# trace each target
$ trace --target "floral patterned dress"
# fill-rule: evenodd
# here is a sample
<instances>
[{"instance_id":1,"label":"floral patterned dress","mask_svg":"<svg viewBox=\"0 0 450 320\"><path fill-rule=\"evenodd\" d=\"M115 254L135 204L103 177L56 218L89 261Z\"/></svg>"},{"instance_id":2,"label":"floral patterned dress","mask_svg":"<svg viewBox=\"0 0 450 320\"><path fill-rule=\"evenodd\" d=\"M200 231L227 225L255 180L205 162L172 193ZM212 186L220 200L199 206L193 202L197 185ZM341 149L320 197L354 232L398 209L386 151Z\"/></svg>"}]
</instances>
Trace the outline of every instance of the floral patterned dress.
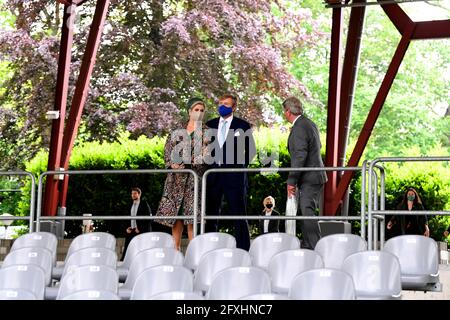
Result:
<instances>
[{"instance_id":1,"label":"floral patterned dress","mask_svg":"<svg viewBox=\"0 0 450 320\"><path fill-rule=\"evenodd\" d=\"M192 174L186 173L168 173L165 183L163 194L156 215L161 216L173 217L179 215L194 215L194 178ZM198 199L198 218L200 214L201 179L208 166L203 163L203 156L207 149L208 141L204 133L207 128L204 124L201 130L196 130L191 134L189 139L183 139L176 135L174 130L169 136L166 141L164 151L165 166L169 170L174 163L171 156L175 148L179 150L183 148L189 148L190 143L190 157L191 161L183 161L185 168L194 170L198 175L199 179L198 184L199 188ZM170 219L166 220L155 220L159 223L172 228L175 223L176 219ZM184 220L184 224L193 224L193 219ZM185 138L188 136L187 130L184 137ZM180 129L175 132L180 132Z\"/></svg>"}]
</instances>

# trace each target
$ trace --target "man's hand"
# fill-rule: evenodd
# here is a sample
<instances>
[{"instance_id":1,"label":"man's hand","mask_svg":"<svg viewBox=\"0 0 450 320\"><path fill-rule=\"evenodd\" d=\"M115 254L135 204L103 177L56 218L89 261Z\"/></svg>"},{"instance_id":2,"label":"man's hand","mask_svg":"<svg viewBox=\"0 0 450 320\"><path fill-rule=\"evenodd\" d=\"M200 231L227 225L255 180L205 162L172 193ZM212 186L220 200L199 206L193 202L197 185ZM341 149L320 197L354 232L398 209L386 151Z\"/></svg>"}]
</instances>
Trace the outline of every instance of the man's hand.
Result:
<instances>
[{"instance_id":1,"label":"man's hand","mask_svg":"<svg viewBox=\"0 0 450 320\"><path fill-rule=\"evenodd\" d=\"M295 185L289 185L288 183L287 188L287 194L288 198L292 196L295 197L296 193L296 189L297 189Z\"/></svg>"},{"instance_id":2,"label":"man's hand","mask_svg":"<svg viewBox=\"0 0 450 320\"><path fill-rule=\"evenodd\" d=\"M391 229L393 225L392 221L389 221L387 224L387 229L390 230Z\"/></svg>"},{"instance_id":3,"label":"man's hand","mask_svg":"<svg viewBox=\"0 0 450 320\"><path fill-rule=\"evenodd\" d=\"M426 237L429 237L430 235L430 231L428 226L426 223L425 228L424 236Z\"/></svg>"},{"instance_id":4,"label":"man's hand","mask_svg":"<svg viewBox=\"0 0 450 320\"><path fill-rule=\"evenodd\" d=\"M444 236L447 237L448 237L449 233L450 232L446 230L445 232L444 230Z\"/></svg>"},{"instance_id":5,"label":"man's hand","mask_svg":"<svg viewBox=\"0 0 450 320\"><path fill-rule=\"evenodd\" d=\"M173 169L184 169L184 164L172 164L171 167Z\"/></svg>"},{"instance_id":6,"label":"man's hand","mask_svg":"<svg viewBox=\"0 0 450 320\"><path fill-rule=\"evenodd\" d=\"M132 231L132 227L128 227L126 230L126 231L129 235Z\"/></svg>"},{"instance_id":7,"label":"man's hand","mask_svg":"<svg viewBox=\"0 0 450 320\"><path fill-rule=\"evenodd\" d=\"M140 233L139 229L136 227L135 230L136 233Z\"/></svg>"}]
</instances>

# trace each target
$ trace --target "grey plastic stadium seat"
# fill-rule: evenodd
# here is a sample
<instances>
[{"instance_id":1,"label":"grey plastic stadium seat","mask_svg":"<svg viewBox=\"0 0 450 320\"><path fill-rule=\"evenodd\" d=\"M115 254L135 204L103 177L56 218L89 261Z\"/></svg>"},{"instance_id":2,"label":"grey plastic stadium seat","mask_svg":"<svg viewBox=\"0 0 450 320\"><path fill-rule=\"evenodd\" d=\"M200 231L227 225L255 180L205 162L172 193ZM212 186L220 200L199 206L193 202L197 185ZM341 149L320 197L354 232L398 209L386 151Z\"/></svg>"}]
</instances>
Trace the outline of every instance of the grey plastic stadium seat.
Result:
<instances>
[{"instance_id":1,"label":"grey plastic stadium seat","mask_svg":"<svg viewBox=\"0 0 450 320\"><path fill-rule=\"evenodd\" d=\"M163 265L146 269L137 278L130 297L131 300L149 300L151 297L164 292L175 291L192 292L193 286L192 272L188 269L182 266L177 266Z\"/></svg>"},{"instance_id":2,"label":"grey plastic stadium seat","mask_svg":"<svg viewBox=\"0 0 450 320\"><path fill-rule=\"evenodd\" d=\"M109 291L117 295L118 281L118 277L116 272L113 268L106 266L100 266L90 265L88 266L82 266L73 269L62 278L57 297L57 300L62 299L68 295L83 290L100 290Z\"/></svg>"},{"instance_id":3,"label":"grey plastic stadium seat","mask_svg":"<svg viewBox=\"0 0 450 320\"><path fill-rule=\"evenodd\" d=\"M174 291L170 291L168 292L164 292L150 297L151 300L204 300L204 297L193 292Z\"/></svg>"},{"instance_id":4,"label":"grey plastic stadium seat","mask_svg":"<svg viewBox=\"0 0 450 320\"><path fill-rule=\"evenodd\" d=\"M386 251L366 251L353 254L346 258L341 269L351 275L355 286L356 295L357 299L380 299L384 300L391 299L397 299L401 297L401 279L400 264L396 256Z\"/></svg>"},{"instance_id":5,"label":"grey plastic stadium seat","mask_svg":"<svg viewBox=\"0 0 450 320\"><path fill-rule=\"evenodd\" d=\"M66 260L64 267L63 275L70 271L71 269L76 268L80 266L91 265L103 265L108 266L114 269L116 268L117 260L117 256L116 252L110 249L106 248L84 248L86 249L81 249L72 253Z\"/></svg>"},{"instance_id":6,"label":"grey plastic stadium seat","mask_svg":"<svg viewBox=\"0 0 450 320\"><path fill-rule=\"evenodd\" d=\"M182 253L174 248L154 248L139 252L134 258L130 268L125 282L122 287L119 287L119 296L123 299L129 299L136 280L141 273L145 270L149 268L161 265L172 265L183 266L184 258Z\"/></svg>"},{"instance_id":7,"label":"grey plastic stadium seat","mask_svg":"<svg viewBox=\"0 0 450 320\"><path fill-rule=\"evenodd\" d=\"M20 236L19 238L15 239L11 248L10 252L19 249L26 247L39 247L48 249L52 253L53 265L56 265L57 257L57 246L58 242L57 238L54 234L47 232L34 232L30 233Z\"/></svg>"},{"instance_id":8,"label":"grey plastic stadium seat","mask_svg":"<svg viewBox=\"0 0 450 320\"><path fill-rule=\"evenodd\" d=\"M288 295L291 299L298 300L351 300L355 299L355 293L354 284L351 276L347 273L343 271L335 269L327 269L315 269L303 272L295 277L292 282Z\"/></svg>"},{"instance_id":9,"label":"grey plastic stadium seat","mask_svg":"<svg viewBox=\"0 0 450 320\"><path fill-rule=\"evenodd\" d=\"M351 234L334 234L322 238L318 241L314 250L320 254L323 260L325 268L331 268L340 269L344 260L350 255L354 253L367 250L367 245L366 241L359 236Z\"/></svg>"},{"instance_id":10,"label":"grey plastic stadium seat","mask_svg":"<svg viewBox=\"0 0 450 320\"><path fill-rule=\"evenodd\" d=\"M221 249L215 249L204 254L194 274L194 290L199 291L206 292L209 288L213 279L217 273L227 268L234 267L250 267L252 264L251 258L248 252L242 249L234 248L225 248Z\"/></svg>"},{"instance_id":11,"label":"grey plastic stadium seat","mask_svg":"<svg viewBox=\"0 0 450 320\"><path fill-rule=\"evenodd\" d=\"M73 253L79 250L87 248L106 248L115 251L116 249L116 238L111 234L103 232L93 232L89 233L82 234L73 239L69 247L66 257L66 262L72 253Z\"/></svg>"},{"instance_id":12,"label":"grey plastic stadium seat","mask_svg":"<svg viewBox=\"0 0 450 320\"><path fill-rule=\"evenodd\" d=\"M219 272L213 279L206 296L210 300L234 300L254 294L266 294L271 293L270 277L267 272L260 268L256 267L232 267Z\"/></svg>"},{"instance_id":13,"label":"grey plastic stadium seat","mask_svg":"<svg viewBox=\"0 0 450 320\"><path fill-rule=\"evenodd\" d=\"M385 243L384 250L393 254L399 259L401 270L401 276L402 288L405 290L420 290L441 291L439 280L439 261L437 243L431 238L419 235L404 235L391 238Z\"/></svg>"},{"instance_id":14,"label":"grey plastic stadium seat","mask_svg":"<svg viewBox=\"0 0 450 320\"><path fill-rule=\"evenodd\" d=\"M217 232L211 232L199 235L193 238L193 240L189 242L186 252L185 261L185 267L186 267L192 270L196 269L203 255L207 252L215 249L228 248L236 248L236 241L234 236L225 233Z\"/></svg>"},{"instance_id":15,"label":"grey plastic stadium seat","mask_svg":"<svg viewBox=\"0 0 450 320\"><path fill-rule=\"evenodd\" d=\"M81 290L83 291L78 291L68 295L61 299L64 300L120 300L120 298L114 293L110 291L100 290Z\"/></svg>"},{"instance_id":16,"label":"grey plastic stadium seat","mask_svg":"<svg viewBox=\"0 0 450 320\"><path fill-rule=\"evenodd\" d=\"M285 233L268 233L259 236L253 240L250 247L249 252L252 258L253 265L260 267L267 270L270 260L274 255L283 251L287 250L296 249L300 249L300 240L295 236Z\"/></svg>"},{"instance_id":17,"label":"grey plastic stadium seat","mask_svg":"<svg viewBox=\"0 0 450 320\"><path fill-rule=\"evenodd\" d=\"M271 278L272 292L278 293L287 294L291 285L292 280L299 274L305 271L319 268L323 268L323 262L321 256L315 251L307 249L296 249L292 250L287 250L279 253L273 256L269 263L268 271Z\"/></svg>"},{"instance_id":18,"label":"grey plastic stadium seat","mask_svg":"<svg viewBox=\"0 0 450 320\"><path fill-rule=\"evenodd\" d=\"M292 300L286 295L277 294L271 293L267 293L269 294L255 294L244 297L239 300Z\"/></svg>"},{"instance_id":19,"label":"grey plastic stadium seat","mask_svg":"<svg viewBox=\"0 0 450 320\"><path fill-rule=\"evenodd\" d=\"M0 290L0 300L37 300L35 295L31 292L27 290L23 289L4 289Z\"/></svg>"},{"instance_id":20,"label":"grey plastic stadium seat","mask_svg":"<svg viewBox=\"0 0 450 320\"><path fill-rule=\"evenodd\" d=\"M27 265L32 264L37 265L43 269L45 273L45 284L50 286L51 282L51 278L53 263L53 259L51 251L45 248L41 247L24 247L26 248L17 249L11 252L6 256L2 266L6 267L14 265Z\"/></svg>"},{"instance_id":21,"label":"grey plastic stadium seat","mask_svg":"<svg viewBox=\"0 0 450 320\"><path fill-rule=\"evenodd\" d=\"M142 233L136 236L131 240L126 252L123 262L119 262L117 266L117 270L119 275L119 280L123 281L126 279L128 272L133 260L138 253L145 250L155 248L174 248L175 244L172 235L164 232L145 232L147 233Z\"/></svg>"},{"instance_id":22,"label":"grey plastic stadium seat","mask_svg":"<svg viewBox=\"0 0 450 320\"><path fill-rule=\"evenodd\" d=\"M0 290L10 290L21 289L26 290L30 292L34 295L37 300L44 300L45 282L45 273L43 269L37 265L29 264L31 265L15 265L7 267L0 268Z\"/></svg>"}]
</instances>

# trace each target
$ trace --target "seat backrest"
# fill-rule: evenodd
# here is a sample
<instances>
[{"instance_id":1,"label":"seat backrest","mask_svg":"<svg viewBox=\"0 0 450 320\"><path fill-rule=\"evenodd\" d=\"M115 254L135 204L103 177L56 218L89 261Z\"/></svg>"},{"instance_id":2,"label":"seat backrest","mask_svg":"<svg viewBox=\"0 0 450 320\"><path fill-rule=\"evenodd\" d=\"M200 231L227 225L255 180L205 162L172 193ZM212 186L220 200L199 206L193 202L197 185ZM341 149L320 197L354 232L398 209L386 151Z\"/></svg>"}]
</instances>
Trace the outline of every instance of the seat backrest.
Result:
<instances>
[{"instance_id":1,"label":"seat backrest","mask_svg":"<svg viewBox=\"0 0 450 320\"><path fill-rule=\"evenodd\" d=\"M135 256L141 251L154 248L175 248L175 243L173 238L170 234L163 232L146 232L140 234L136 236L131 240L126 252L126 254L122 265L120 266L123 268L129 269Z\"/></svg>"},{"instance_id":2,"label":"seat backrest","mask_svg":"<svg viewBox=\"0 0 450 320\"><path fill-rule=\"evenodd\" d=\"M268 233L259 236L253 240L250 247L249 252L252 258L253 265L267 270L270 260L274 255L280 252L287 250L296 249L300 249L300 240L295 236L285 233Z\"/></svg>"},{"instance_id":3,"label":"seat backrest","mask_svg":"<svg viewBox=\"0 0 450 320\"><path fill-rule=\"evenodd\" d=\"M57 238L54 234L47 232L35 232L31 233L25 234L15 239L10 251L12 251L26 247L39 247L48 249L51 252L53 260L53 264L56 265L57 255L57 246L58 242Z\"/></svg>"},{"instance_id":4,"label":"seat backrest","mask_svg":"<svg viewBox=\"0 0 450 320\"><path fill-rule=\"evenodd\" d=\"M438 248L434 239L419 235L403 235L401 236L394 237L385 242L384 250L393 254L399 259L402 275L434 275L439 273L439 265Z\"/></svg>"},{"instance_id":5,"label":"seat backrest","mask_svg":"<svg viewBox=\"0 0 450 320\"><path fill-rule=\"evenodd\" d=\"M168 291L170 292L165 292L155 295L151 297L151 300L204 300L204 297L193 292L173 291Z\"/></svg>"},{"instance_id":6,"label":"seat backrest","mask_svg":"<svg viewBox=\"0 0 450 320\"><path fill-rule=\"evenodd\" d=\"M81 290L65 296L62 300L120 300L119 296L116 294L110 291L104 290Z\"/></svg>"},{"instance_id":7,"label":"seat backrest","mask_svg":"<svg viewBox=\"0 0 450 320\"><path fill-rule=\"evenodd\" d=\"M3 266L0 270L0 290L10 290L21 289L26 290L30 292L35 296L37 300L44 300L45 284L45 272L40 266L32 264L28 265L21 265Z\"/></svg>"},{"instance_id":8,"label":"seat backrest","mask_svg":"<svg viewBox=\"0 0 450 320\"><path fill-rule=\"evenodd\" d=\"M124 284L121 288L132 289L138 276L146 269L160 265L173 265L182 266L184 262L184 258L182 253L174 248L154 248L139 252L135 257L129 269L128 275Z\"/></svg>"},{"instance_id":9,"label":"seat backrest","mask_svg":"<svg viewBox=\"0 0 450 320\"><path fill-rule=\"evenodd\" d=\"M139 275L132 290L130 300L148 300L153 296L164 292L175 291L192 292L193 286L192 272L188 269L182 266L161 265L161 266L152 267L145 270Z\"/></svg>"},{"instance_id":10,"label":"seat backrest","mask_svg":"<svg viewBox=\"0 0 450 320\"><path fill-rule=\"evenodd\" d=\"M341 269L351 275L354 283L357 296L370 296L384 298L392 297L397 298L402 294L400 264L396 256L386 251L366 251L353 254L346 258Z\"/></svg>"},{"instance_id":11,"label":"seat backrest","mask_svg":"<svg viewBox=\"0 0 450 320\"><path fill-rule=\"evenodd\" d=\"M320 254L323 260L325 268L331 268L340 269L345 258L354 253L367 250L367 244L365 240L359 236L351 234L333 234L322 238L318 241L314 250Z\"/></svg>"},{"instance_id":12,"label":"seat backrest","mask_svg":"<svg viewBox=\"0 0 450 320\"><path fill-rule=\"evenodd\" d=\"M296 249L292 250L287 250L279 253L273 256L269 263L268 271L271 278L272 292L283 293L287 294L291 285L292 280L299 274L305 271L319 268L323 268L323 262L321 257L316 251L305 249Z\"/></svg>"},{"instance_id":13,"label":"seat backrest","mask_svg":"<svg viewBox=\"0 0 450 320\"><path fill-rule=\"evenodd\" d=\"M209 232L211 233L206 233L196 236L193 240L189 242L186 252L185 261L184 266L192 270L196 269L203 255L207 252L215 249L226 248L236 248L236 239L232 235L224 233L218 232Z\"/></svg>"},{"instance_id":14,"label":"seat backrest","mask_svg":"<svg viewBox=\"0 0 450 320\"><path fill-rule=\"evenodd\" d=\"M217 273L227 268L234 267L250 267L252 263L251 258L248 252L242 249L236 248L224 248L220 249L216 249L208 252L203 255L194 274L194 291L207 291L213 279Z\"/></svg>"},{"instance_id":15,"label":"seat backrest","mask_svg":"<svg viewBox=\"0 0 450 320\"><path fill-rule=\"evenodd\" d=\"M240 300L292 300L286 295L276 294L272 293L269 293L265 294L255 294L240 298Z\"/></svg>"},{"instance_id":16,"label":"seat backrest","mask_svg":"<svg viewBox=\"0 0 450 320\"><path fill-rule=\"evenodd\" d=\"M65 260L67 261L72 253L82 249L89 248L106 248L115 251L116 247L116 238L111 234L103 232L94 232L90 233L87 233L79 235L73 240L69 247Z\"/></svg>"},{"instance_id":17,"label":"seat backrest","mask_svg":"<svg viewBox=\"0 0 450 320\"><path fill-rule=\"evenodd\" d=\"M35 294L27 290L23 289L3 289L1 290L0 291L0 300L37 300Z\"/></svg>"},{"instance_id":18,"label":"seat backrest","mask_svg":"<svg viewBox=\"0 0 450 320\"><path fill-rule=\"evenodd\" d=\"M271 293L270 277L266 271L257 267L232 267L221 271L214 277L206 295L207 299L212 300L234 300L254 294L264 294Z\"/></svg>"},{"instance_id":19,"label":"seat backrest","mask_svg":"<svg viewBox=\"0 0 450 320\"><path fill-rule=\"evenodd\" d=\"M3 263L3 267L14 265L27 265L32 264L37 265L43 269L45 273L45 281L46 285L50 285L51 281L53 263L53 259L51 251L45 248L41 247L25 247L10 252L5 258Z\"/></svg>"},{"instance_id":20,"label":"seat backrest","mask_svg":"<svg viewBox=\"0 0 450 320\"><path fill-rule=\"evenodd\" d=\"M298 300L351 300L355 299L355 291L353 281L350 275L343 271L335 269L315 269L306 271L298 275L293 280L288 295L291 299Z\"/></svg>"},{"instance_id":21,"label":"seat backrest","mask_svg":"<svg viewBox=\"0 0 450 320\"><path fill-rule=\"evenodd\" d=\"M73 269L69 272L65 274L61 281L60 287L57 296L57 300L63 299L66 296L75 292L85 290L102 290L109 291L117 295L118 287L118 276L115 269L109 266L97 265L88 265L86 266L81 266Z\"/></svg>"},{"instance_id":22,"label":"seat backrest","mask_svg":"<svg viewBox=\"0 0 450 320\"><path fill-rule=\"evenodd\" d=\"M81 249L72 253L68 258L65 263L64 268L62 275L63 276L71 270L80 266L89 265L104 265L112 267L114 269L116 268L117 260L117 256L116 252L110 249L106 248L97 248L87 248Z\"/></svg>"}]
</instances>

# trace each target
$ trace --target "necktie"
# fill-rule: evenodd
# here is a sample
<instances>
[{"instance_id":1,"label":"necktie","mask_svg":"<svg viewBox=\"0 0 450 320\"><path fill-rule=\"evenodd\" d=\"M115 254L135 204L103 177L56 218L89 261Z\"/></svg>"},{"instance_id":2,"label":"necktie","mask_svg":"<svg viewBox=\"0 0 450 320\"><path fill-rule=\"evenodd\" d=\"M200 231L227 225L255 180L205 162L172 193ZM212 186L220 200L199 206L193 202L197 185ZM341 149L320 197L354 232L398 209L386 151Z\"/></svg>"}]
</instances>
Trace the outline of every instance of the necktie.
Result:
<instances>
[{"instance_id":1,"label":"necktie","mask_svg":"<svg viewBox=\"0 0 450 320\"><path fill-rule=\"evenodd\" d=\"M221 119L222 125L220 135L220 140L219 142L221 147L222 147L226 139L227 122L228 121L222 120Z\"/></svg>"}]
</instances>

